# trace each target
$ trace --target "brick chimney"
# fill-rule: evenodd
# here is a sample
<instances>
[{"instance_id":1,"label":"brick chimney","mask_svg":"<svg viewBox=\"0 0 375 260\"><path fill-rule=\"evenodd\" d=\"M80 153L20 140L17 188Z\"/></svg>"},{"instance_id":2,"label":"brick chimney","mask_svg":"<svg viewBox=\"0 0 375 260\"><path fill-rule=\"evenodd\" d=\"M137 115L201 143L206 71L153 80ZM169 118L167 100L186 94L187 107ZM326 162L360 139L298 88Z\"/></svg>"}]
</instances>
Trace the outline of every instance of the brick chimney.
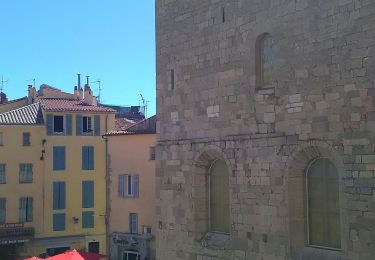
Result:
<instances>
[{"instance_id":1,"label":"brick chimney","mask_svg":"<svg viewBox=\"0 0 375 260\"><path fill-rule=\"evenodd\" d=\"M79 93L78 88L76 85L74 88L74 99L79 100L80 98L79 97Z\"/></svg>"},{"instance_id":2,"label":"brick chimney","mask_svg":"<svg viewBox=\"0 0 375 260\"><path fill-rule=\"evenodd\" d=\"M34 103L34 102L36 98L36 92L37 94L35 87L31 86L33 85L28 85L28 104L30 104Z\"/></svg>"},{"instance_id":3,"label":"brick chimney","mask_svg":"<svg viewBox=\"0 0 375 260\"><path fill-rule=\"evenodd\" d=\"M87 84L85 84L84 89L84 102L91 105L93 104L93 101L94 97L93 97L91 89L89 85Z\"/></svg>"}]
</instances>

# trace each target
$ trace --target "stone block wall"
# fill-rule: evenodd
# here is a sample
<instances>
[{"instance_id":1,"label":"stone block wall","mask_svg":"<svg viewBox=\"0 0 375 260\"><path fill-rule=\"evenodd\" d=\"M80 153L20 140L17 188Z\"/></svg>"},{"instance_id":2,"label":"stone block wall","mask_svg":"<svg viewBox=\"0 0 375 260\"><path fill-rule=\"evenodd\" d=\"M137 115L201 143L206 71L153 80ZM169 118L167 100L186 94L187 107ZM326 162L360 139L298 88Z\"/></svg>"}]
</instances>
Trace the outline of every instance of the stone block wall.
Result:
<instances>
[{"instance_id":1,"label":"stone block wall","mask_svg":"<svg viewBox=\"0 0 375 260\"><path fill-rule=\"evenodd\" d=\"M373 259L375 252L375 119L374 99L375 93L375 1L365 0L158 0L156 4L157 52L157 127L158 131L157 160L156 245L157 259L334 259ZM316 158L329 158L338 170L340 183L341 250L335 251L309 247L306 223L306 166ZM231 233L229 237L212 236L207 239L207 202L205 198L208 166L216 158L224 159L230 170ZM273 80L271 85L262 86L257 83L256 43L259 36L266 33L273 38Z\"/></svg>"}]
</instances>

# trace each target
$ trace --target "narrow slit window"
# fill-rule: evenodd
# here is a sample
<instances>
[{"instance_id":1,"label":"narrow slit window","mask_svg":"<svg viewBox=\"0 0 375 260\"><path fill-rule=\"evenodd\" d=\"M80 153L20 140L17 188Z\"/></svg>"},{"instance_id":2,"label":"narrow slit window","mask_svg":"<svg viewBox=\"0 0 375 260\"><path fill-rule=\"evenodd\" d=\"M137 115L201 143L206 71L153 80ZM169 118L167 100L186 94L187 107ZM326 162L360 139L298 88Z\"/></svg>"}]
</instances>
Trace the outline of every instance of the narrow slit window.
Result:
<instances>
[{"instance_id":1,"label":"narrow slit window","mask_svg":"<svg viewBox=\"0 0 375 260\"><path fill-rule=\"evenodd\" d=\"M175 80L174 69L171 69L171 89L173 90L175 86L175 81L174 83Z\"/></svg>"},{"instance_id":2,"label":"narrow slit window","mask_svg":"<svg viewBox=\"0 0 375 260\"><path fill-rule=\"evenodd\" d=\"M222 21L222 23L225 23L225 9L223 6L221 9Z\"/></svg>"}]
</instances>

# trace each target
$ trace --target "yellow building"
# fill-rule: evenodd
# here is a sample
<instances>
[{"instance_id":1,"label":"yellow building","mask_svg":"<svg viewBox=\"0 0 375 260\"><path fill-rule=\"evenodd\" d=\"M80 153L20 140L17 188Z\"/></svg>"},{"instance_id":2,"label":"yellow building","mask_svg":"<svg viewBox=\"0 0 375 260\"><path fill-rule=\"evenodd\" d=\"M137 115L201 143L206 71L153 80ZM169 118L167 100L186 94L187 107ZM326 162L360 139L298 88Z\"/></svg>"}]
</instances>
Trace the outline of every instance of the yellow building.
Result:
<instances>
[{"instance_id":1,"label":"yellow building","mask_svg":"<svg viewBox=\"0 0 375 260\"><path fill-rule=\"evenodd\" d=\"M153 253L151 247L154 219L155 206L154 202L155 198L155 165L156 117L154 116L138 123L130 127L123 131L111 131L104 136L108 141L109 172L110 180L110 193L109 226L110 246L110 259L117 260L141 260L152 259Z\"/></svg>"},{"instance_id":2,"label":"yellow building","mask_svg":"<svg viewBox=\"0 0 375 260\"><path fill-rule=\"evenodd\" d=\"M6 254L26 256L53 255L69 249L82 249L94 252L106 253L107 243L106 231L107 227L106 206L106 144L101 135L114 128L115 110L95 104L97 99L92 95L90 87L86 83L84 91L80 86L75 88L74 94L66 93L47 85L42 85L38 92L30 85L26 104L20 106L18 101L16 108L12 101L0 103L0 255Z\"/></svg>"}]
</instances>

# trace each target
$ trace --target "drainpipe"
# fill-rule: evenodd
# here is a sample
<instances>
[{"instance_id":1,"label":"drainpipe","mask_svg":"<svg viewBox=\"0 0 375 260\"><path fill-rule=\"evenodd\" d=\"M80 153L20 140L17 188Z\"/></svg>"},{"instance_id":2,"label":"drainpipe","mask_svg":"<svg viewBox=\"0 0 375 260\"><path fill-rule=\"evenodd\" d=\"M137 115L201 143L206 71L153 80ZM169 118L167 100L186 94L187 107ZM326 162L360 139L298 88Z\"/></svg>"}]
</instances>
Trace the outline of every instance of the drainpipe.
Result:
<instances>
[{"instance_id":1,"label":"drainpipe","mask_svg":"<svg viewBox=\"0 0 375 260\"><path fill-rule=\"evenodd\" d=\"M102 138L104 139L105 143L105 175L106 195L106 207L105 218L106 238L106 250L108 258L109 260L111 256L110 247L110 233L109 235L110 229L109 230L110 220L110 177L109 173L108 146L108 137L107 137L103 135ZM108 130L108 114L106 115L105 124L105 132L109 131Z\"/></svg>"}]
</instances>

